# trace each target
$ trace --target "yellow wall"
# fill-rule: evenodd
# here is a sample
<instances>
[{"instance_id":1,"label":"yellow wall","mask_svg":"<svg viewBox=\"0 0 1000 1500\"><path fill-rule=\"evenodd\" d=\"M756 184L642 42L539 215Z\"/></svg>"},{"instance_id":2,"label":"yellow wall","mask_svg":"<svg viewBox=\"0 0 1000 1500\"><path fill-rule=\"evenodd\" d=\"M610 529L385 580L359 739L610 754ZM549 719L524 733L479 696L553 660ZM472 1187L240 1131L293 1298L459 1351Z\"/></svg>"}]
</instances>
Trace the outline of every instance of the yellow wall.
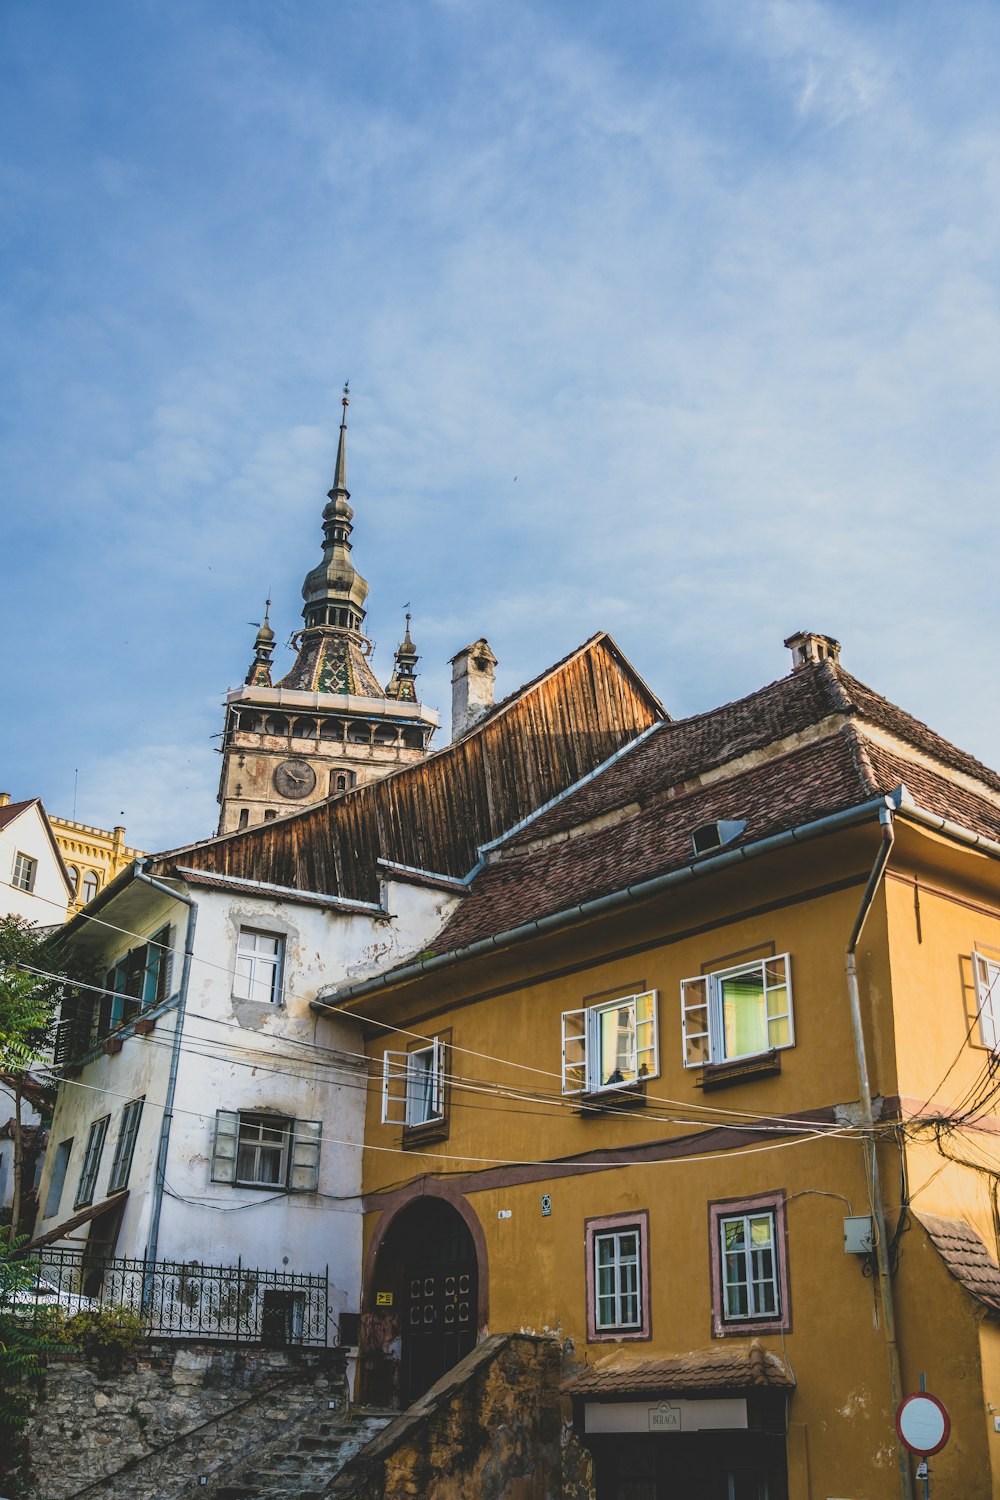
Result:
<instances>
[{"instance_id":1,"label":"yellow wall","mask_svg":"<svg viewBox=\"0 0 1000 1500\"><path fill-rule=\"evenodd\" d=\"M873 1281L862 1276L862 1259L844 1253L842 1219L868 1211L861 1148L856 1135L790 1142L779 1130L735 1150L729 1126L759 1116L819 1111L858 1101L858 1086L844 970L844 952L877 842L869 827L675 891L652 904L436 974L357 1009L400 1026L372 1037L368 1140L379 1147L401 1147L401 1130L380 1123L380 1063L385 1048L405 1051L414 1036L450 1031L449 1072L492 1093L451 1086L448 1140L409 1151L367 1152L364 1184L369 1195L440 1170L465 1194L486 1235L490 1282L489 1331L555 1329L572 1340L579 1360L664 1358L712 1346L709 1202L782 1190L786 1192L791 1328L761 1336L765 1346L786 1359L798 1382L788 1413L796 1435L790 1450L792 1495L895 1497L899 1489L886 1356ZM873 1094L927 1097L962 1046L968 1023L961 978L962 957L990 933L1000 949L1000 917L930 893L921 893L921 932L915 928L913 881L890 880L874 904L857 955ZM681 1059L680 981L767 944L791 954L795 1045L781 1053L781 1074L706 1093ZM972 1495L986 1464L976 1308L916 1225L905 1239L898 1285L904 1384L914 1390L921 1367L941 1381L940 1397L955 1404L956 1436L934 1495ZM660 1076L649 1083L645 1107L620 1115L585 1115L560 1093L561 1013L602 997L650 989L658 990ZM587 1218L649 1211L651 1338L646 1342L586 1343L584 1227ZM995 1254L987 1194L977 1173L943 1163L932 1145L920 1142L906 1152L918 1209L969 1217ZM625 1151L623 1165L573 1176L529 1165L611 1148ZM707 1130L710 1150L693 1158L638 1162L627 1155L647 1142L696 1141ZM901 1155L890 1132L880 1151L890 1228L898 1215ZM893 872L911 875L918 844L909 837L896 850ZM970 1083L983 1060L962 1054L949 1086ZM380 1215L376 1207L366 1218L370 1243ZM541 1193L551 1194L551 1217L541 1216ZM505 1176L488 1163L516 1163Z\"/></svg>"}]
</instances>

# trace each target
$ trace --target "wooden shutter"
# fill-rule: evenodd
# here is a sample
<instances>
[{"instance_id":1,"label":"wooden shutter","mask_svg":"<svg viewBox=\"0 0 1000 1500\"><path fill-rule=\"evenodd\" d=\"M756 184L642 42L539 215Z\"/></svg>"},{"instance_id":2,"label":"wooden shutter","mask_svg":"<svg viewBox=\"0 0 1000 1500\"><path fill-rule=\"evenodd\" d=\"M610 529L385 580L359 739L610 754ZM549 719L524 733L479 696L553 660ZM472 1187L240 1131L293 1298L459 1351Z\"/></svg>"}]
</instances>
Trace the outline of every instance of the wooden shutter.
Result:
<instances>
[{"instance_id":1,"label":"wooden shutter","mask_svg":"<svg viewBox=\"0 0 1000 1500\"><path fill-rule=\"evenodd\" d=\"M383 1060L383 1078L381 1123L386 1124L405 1125L407 1120L407 1095L408 1055L404 1052L386 1051Z\"/></svg>"},{"instance_id":2,"label":"wooden shutter","mask_svg":"<svg viewBox=\"0 0 1000 1500\"><path fill-rule=\"evenodd\" d=\"M317 1191L319 1180L319 1163L322 1128L321 1123L296 1120L292 1126L291 1159L288 1185L291 1191Z\"/></svg>"},{"instance_id":3,"label":"wooden shutter","mask_svg":"<svg viewBox=\"0 0 1000 1500\"><path fill-rule=\"evenodd\" d=\"M586 1010L579 1009L562 1013L562 1094L567 1095L584 1093L587 1088L587 1037Z\"/></svg>"},{"instance_id":4,"label":"wooden shutter","mask_svg":"<svg viewBox=\"0 0 1000 1500\"><path fill-rule=\"evenodd\" d=\"M684 1066L689 1067L701 1066L711 1061L709 1025L710 979L708 975L702 975L681 981L683 1047L684 1051Z\"/></svg>"},{"instance_id":5,"label":"wooden shutter","mask_svg":"<svg viewBox=\"0 0 1000 1500\"><path fill-rule=\"evenodd\" d=\"M657 991L651 991L636 996L634 1002L635 1007L636 1073L638 1078L655 1077L659 1075L658 1050L657 1002Z\"/></svg>"},{"instance_id":6,"label":"wooden shutter","mask_svg":"<svg viewBox=\"0 0 1000 1500\"><path fill-rule=\"evenodd\" d=\"M995 1051L998 1047L998 1027L997 1022L1000 1017L1000 967L975 952L974 957L974 968L980 1036L983 1045Z\"/></svg>"},{"instance_id":7,"label":"wooden shutter","mask_svg":"<svg viewBox=\"0 0 1000 1500\"><path fill-rule=\"evenodd\" d=\"M234 1111L218 1110L216 1114L215 1134L213 1146L211 1179L213 1182L234 1183L236 1179L236 1171L239 1134L239 1113Z\"/></svg>"}]
</instances>

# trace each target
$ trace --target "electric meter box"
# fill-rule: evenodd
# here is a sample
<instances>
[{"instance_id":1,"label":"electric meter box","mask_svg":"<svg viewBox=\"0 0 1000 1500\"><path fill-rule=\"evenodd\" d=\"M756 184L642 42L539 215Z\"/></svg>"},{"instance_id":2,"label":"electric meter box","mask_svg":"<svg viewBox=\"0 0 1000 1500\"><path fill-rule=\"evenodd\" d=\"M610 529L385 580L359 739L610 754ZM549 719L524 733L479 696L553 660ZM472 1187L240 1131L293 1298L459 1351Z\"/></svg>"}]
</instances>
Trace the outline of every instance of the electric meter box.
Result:
<instances>
[{"instance_id":1,"label":"electric meter box","mask_svg":"<svg viewBox=\"0 0 1000 1500\"><path fill-rule=\"evenodd\" d=\"M844 1218L844 1249L847 1254L870 1254L875 1250L873 1221L871 1216L852 1216Z\"/></svg>"}]
</instances>

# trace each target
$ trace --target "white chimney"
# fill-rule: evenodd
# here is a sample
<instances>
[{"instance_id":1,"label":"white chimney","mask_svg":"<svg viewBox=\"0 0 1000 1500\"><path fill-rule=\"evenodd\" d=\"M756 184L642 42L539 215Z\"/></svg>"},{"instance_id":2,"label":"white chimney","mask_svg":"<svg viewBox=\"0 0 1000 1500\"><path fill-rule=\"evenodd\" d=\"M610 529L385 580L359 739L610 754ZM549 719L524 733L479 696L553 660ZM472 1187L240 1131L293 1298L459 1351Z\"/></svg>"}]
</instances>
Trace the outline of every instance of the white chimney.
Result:
<instances>
[{"instance_id":1,"label":"white chimney","mask_svg":"<svg viewBox=\"0 0 1000 1500\"><path fill-rule=\"evenodd\" d=\"M494 705L494 670L498 662L484 637L460 651L451 659L452 673L452 739L458 739L487 713Z\"/></svg>"},{"instance_id":2,"label":"white chimney","mask_svg":"<svg viewBox=\"0 0 1000 1500\"><path fill-rule=\"evenodd\" d=\"M800 631L785 640L784 645L792 651L793 672L814 663L830 660L834 663L839 663L841 644L832 637L814 632Z\"/></svg>"}]
</instances>

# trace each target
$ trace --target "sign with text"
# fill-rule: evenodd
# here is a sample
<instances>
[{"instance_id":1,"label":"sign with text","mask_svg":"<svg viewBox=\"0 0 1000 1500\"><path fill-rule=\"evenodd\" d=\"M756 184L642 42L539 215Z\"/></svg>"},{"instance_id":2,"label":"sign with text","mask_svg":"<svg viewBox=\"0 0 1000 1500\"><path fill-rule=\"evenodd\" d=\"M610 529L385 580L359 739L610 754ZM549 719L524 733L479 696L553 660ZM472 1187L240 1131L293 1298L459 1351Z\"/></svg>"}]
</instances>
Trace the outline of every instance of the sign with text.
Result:
<instances>
[{"instance_id":1,"label":"sign with text","mask_svg":"<svg viewBox=\"0 0 1000 1500\"><path fill-rule=\"evenodd\" d=\"M650 1409L649 1414L649 1431L677 1432L681 1430L681 1411L679 1407L673 1406L667 1401L661 1401L657 1406Z\"/></svg>"},{"instance_id":2,"label":"sign with text","mask_svg":"<svg viewBox=\"0 0 1000 1500\"><path fill-rule=\"evenodd\" d=\"M392 1291L377 1291L375 1299L376 1307L393 1307L394 1295Z\"/></svg>"}]
</instances>

